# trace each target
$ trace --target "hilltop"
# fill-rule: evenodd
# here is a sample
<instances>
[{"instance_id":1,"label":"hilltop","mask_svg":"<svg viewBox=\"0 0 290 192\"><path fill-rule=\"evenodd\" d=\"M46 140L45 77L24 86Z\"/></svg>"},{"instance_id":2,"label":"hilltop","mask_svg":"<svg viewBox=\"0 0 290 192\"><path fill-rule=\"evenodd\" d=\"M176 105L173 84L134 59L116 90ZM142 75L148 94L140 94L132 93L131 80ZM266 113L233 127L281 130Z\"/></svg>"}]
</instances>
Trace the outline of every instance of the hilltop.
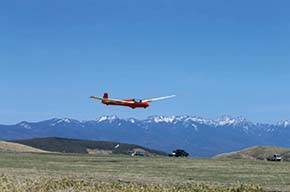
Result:
<instances>
[{"instance_id":1,"label":"hilltop","mask_svg":"<svg viewBox=\"0 0 290 192\"><path fill-rule=\"evenodd\" d=\"M32 147L21 144L11 142L1 141L0 142L0 151L3 152L27 152L44 153L48 153L48 151L46 151Z\"/></svg>"},{"instance_id":2,"label":"hilltop","mask_svg":"<svg viewBox=\"0 0 290 192\"><path fill-rule=\"evenodd\" d=\"M219 159L250 159L257 160L255 159L263 160L267 159L267 158L272 156L274 154L280 154L284 160L288 161L289 159L290 161L289 155L290 157L290 148L273 147L267 146L254 146L256 147L247 148L243 150L234 152L220 154L214 157L214 158Z\"/></svg>"}]
</instances>

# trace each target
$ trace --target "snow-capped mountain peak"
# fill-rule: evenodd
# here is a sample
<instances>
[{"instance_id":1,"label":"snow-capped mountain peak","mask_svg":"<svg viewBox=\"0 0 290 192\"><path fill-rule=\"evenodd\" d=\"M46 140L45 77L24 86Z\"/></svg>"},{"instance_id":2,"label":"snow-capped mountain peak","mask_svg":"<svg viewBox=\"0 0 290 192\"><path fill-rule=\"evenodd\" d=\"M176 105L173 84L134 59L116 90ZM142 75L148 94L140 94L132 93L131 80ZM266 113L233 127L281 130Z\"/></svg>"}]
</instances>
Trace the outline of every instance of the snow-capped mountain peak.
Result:
<instances>
[{"instance_id":1,"label":"snow-capped mountain peak","mask_svg":"<svg viewBox=\"0 0 290 192\"><path fill-rule=\"evenodd\" d=\"M54 118L50 120L47 120L50 122L50 126L65 125L75 123L73 124L77 124L81 123L77 120L72 119L68 118Z\"/></svg>"},{"instance_id":2,"label":"snow-capped mountain peak","mask_svg":"<svg viewBox=\"0 0 290 192\"><path fill-rule=\"evenodd\" d=\"M192 116L151 116L146 120L145 121L153 123L169 123L178 124L176 123L180 122L184 124L190 124L194 123L210 125L214 125L216 123L212 120L200 117Z\"/></svg>"},{"instance_id":3,"label":"snow-capped mountain peak","mask_svg":"<svg viewBox=\"0 0 290 192\"><path fill-rule=\"evenodd\" d=\"M279 126L287 127L290 126L290 120L284 120L286 121L281 121L276 124Z\"/></svg>"},{"instance_id":4,"label":"snow-capped mountain peak","mask_svg":"<svg viewBox=\"0 0 290 192\"><path fill-rule=\"evenodd\" d=\"M18 125L26 129L31 129L32 128L30 124L28 122L24 121L23 121L18 124Z\"/></svg>"},{"instance_id":5,"label":"snow-capped mountain peak","mask_svg":"<svg viewBox=\"0 0 290 192\"><path fill-rule=\"evenodd\" d=\"M176 117L174 116L169 117L165 116L151 116L145 121L156 123L163 123L161 122L166 123L172 123L175 119L176 121Z\"/></svg>"},{"instance_id":6,"label":"snow-capped mountain peak","mask_svg":"<svg viewBox=\"0 0 290 192\"><path fill-rule=\"evenodd\" d=\"M216 123L212 120L200 117L194 116L188 116L183 120L188 121L189 121L200 124L214 125Z\"/></svg>"},{"instance_id":7,"label":"snow-capped mountain peak","mask_svg":"<svg viewBox=\"0 0 290 192\"><path fill-rule=\"evenodd\" d=\"M251 124L251 122L249 122L246 118L239 116L241 117L234 117L236 118L226 115L225 115L221 117L216 120L217 125L221 126L230 125L240 125Z\"/></svg>"},{"instance_id":8,"label":"snow-capped mountain peak","mask_svg":"<svg viewBox=\"0 0 290 192\"><path fill-rule=\"evenodd\" d=\"M58 123L71 123L72 120L68 118L60 118L62 119L58 119L57 122Z\"/></svg>"},{"instance_id":9,"label":"snow-capped mountain peak","mask_svg":"<svg viewBox=\"0 0 290 192\"><path fill-rule=\"evenodd\" d=\"M116 116L102 116L96 119L97 122L104 122L105 121L112 122L116 120L118 120L120 119Z\"/></svg>"}]
</instances>

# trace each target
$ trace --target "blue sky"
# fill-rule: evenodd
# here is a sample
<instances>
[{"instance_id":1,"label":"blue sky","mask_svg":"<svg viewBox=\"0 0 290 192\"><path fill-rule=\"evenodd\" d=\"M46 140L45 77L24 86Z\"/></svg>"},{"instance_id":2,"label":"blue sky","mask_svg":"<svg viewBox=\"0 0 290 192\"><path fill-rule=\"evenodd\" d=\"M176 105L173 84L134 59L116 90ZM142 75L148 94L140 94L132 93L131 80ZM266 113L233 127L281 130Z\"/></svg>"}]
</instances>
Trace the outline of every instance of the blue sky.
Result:
<instances>
[{"instance_id":1,"label":"blue sky","mask_svg":"<svg viewBox=\"0 0 290 192\"><path fill-rule=\"evenodd\" d=\"M93 119L102 115L116 115L122 117L146 118L151 115L193 115L211 118L216 118L224 114L235 116L243 116L255 122L275 122L281 120L290 119L290 37L290 2L285 0L277 1L262 0L228 1L190 1L155 0L139 1L128 0L120 1L103 1L87 0L83 1L59 0L40 1L36 0L12 0L0 2L0 72L1 78L0 123L15 123L22 120L35 121L56 117L69 117L82 120ZM176 98L153 103L151 108L134 110L120 107L107 107L89 99L89 95L101 95L108 91L113 98L139 97L143 98L176 94Z\"/></svg>"}]
</instances>

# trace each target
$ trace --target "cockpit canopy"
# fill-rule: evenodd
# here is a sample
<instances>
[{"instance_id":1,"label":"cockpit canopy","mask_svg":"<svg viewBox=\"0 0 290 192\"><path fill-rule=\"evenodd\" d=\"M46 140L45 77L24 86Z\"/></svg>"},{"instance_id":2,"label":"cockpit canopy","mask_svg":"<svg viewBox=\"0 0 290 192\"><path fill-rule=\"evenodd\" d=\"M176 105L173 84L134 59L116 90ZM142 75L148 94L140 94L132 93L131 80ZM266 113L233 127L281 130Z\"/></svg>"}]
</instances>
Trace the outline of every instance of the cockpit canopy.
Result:
<instances>
[{"instance_id":1,"label":"cockpit canopy","mask_svg":"<svg viewBox=\"0 0 290 192\"><path fill-rule=\"evenodd\" d=\"M132 100L136 103L142 103L142 99L136 99L136 98Z\"/></svg>"}]
</instances>

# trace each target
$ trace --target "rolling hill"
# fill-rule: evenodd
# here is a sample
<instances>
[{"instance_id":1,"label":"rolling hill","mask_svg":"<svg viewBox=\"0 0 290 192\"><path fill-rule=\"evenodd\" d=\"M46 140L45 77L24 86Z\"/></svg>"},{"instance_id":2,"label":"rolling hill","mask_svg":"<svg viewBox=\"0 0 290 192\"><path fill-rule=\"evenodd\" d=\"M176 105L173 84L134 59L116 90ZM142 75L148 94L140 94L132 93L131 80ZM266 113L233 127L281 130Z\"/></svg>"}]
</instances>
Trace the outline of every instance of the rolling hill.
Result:
<instances>
[{"instance_id":1,"label":"rolling hill","mask_svg":"<svg viewBox=\"0 0 290 192\"><path fill-rule=\"evenodd\" d=\"M48 151L46 151L32 147L21 144L11 142L1 141L0 142L0 151L9 152L26 152L43 153L48 153Z\"/></svg>"},{"instance_id":2,"label":"rolling hill","mask_svg":"<svg viewBox=\"0 0 290 192\"><path fill-rule=\"evenodd\" d=\"M290 148L273 147L267 146L257 146L249 148L239 151L221 154L214 157L214 158L219 159L250 159L257 160L255 159L261 160L265 160L269 157L270 157L274 154L279 154L282 156L283 160L287 160L286 161L290 160Z\"/></svg>"},{"instance_id":3,"label":"rolling hill","mask_svg":"<svg viewBox=\"0 0 290 192\"><path fill-rule=\"evenodd\" d=\"M54 152L69 153L93 154L119 154L130 155L135 154L145 156L161 156L166 155L166 153L159 151L146 148L136 145L115 142L101 141L84 140L74 139L60 138L53 137L49 138L39 138L23 140L19 140L11 141L17 143L29 146L43 150Z\"/></svg>"}]
</instances>

